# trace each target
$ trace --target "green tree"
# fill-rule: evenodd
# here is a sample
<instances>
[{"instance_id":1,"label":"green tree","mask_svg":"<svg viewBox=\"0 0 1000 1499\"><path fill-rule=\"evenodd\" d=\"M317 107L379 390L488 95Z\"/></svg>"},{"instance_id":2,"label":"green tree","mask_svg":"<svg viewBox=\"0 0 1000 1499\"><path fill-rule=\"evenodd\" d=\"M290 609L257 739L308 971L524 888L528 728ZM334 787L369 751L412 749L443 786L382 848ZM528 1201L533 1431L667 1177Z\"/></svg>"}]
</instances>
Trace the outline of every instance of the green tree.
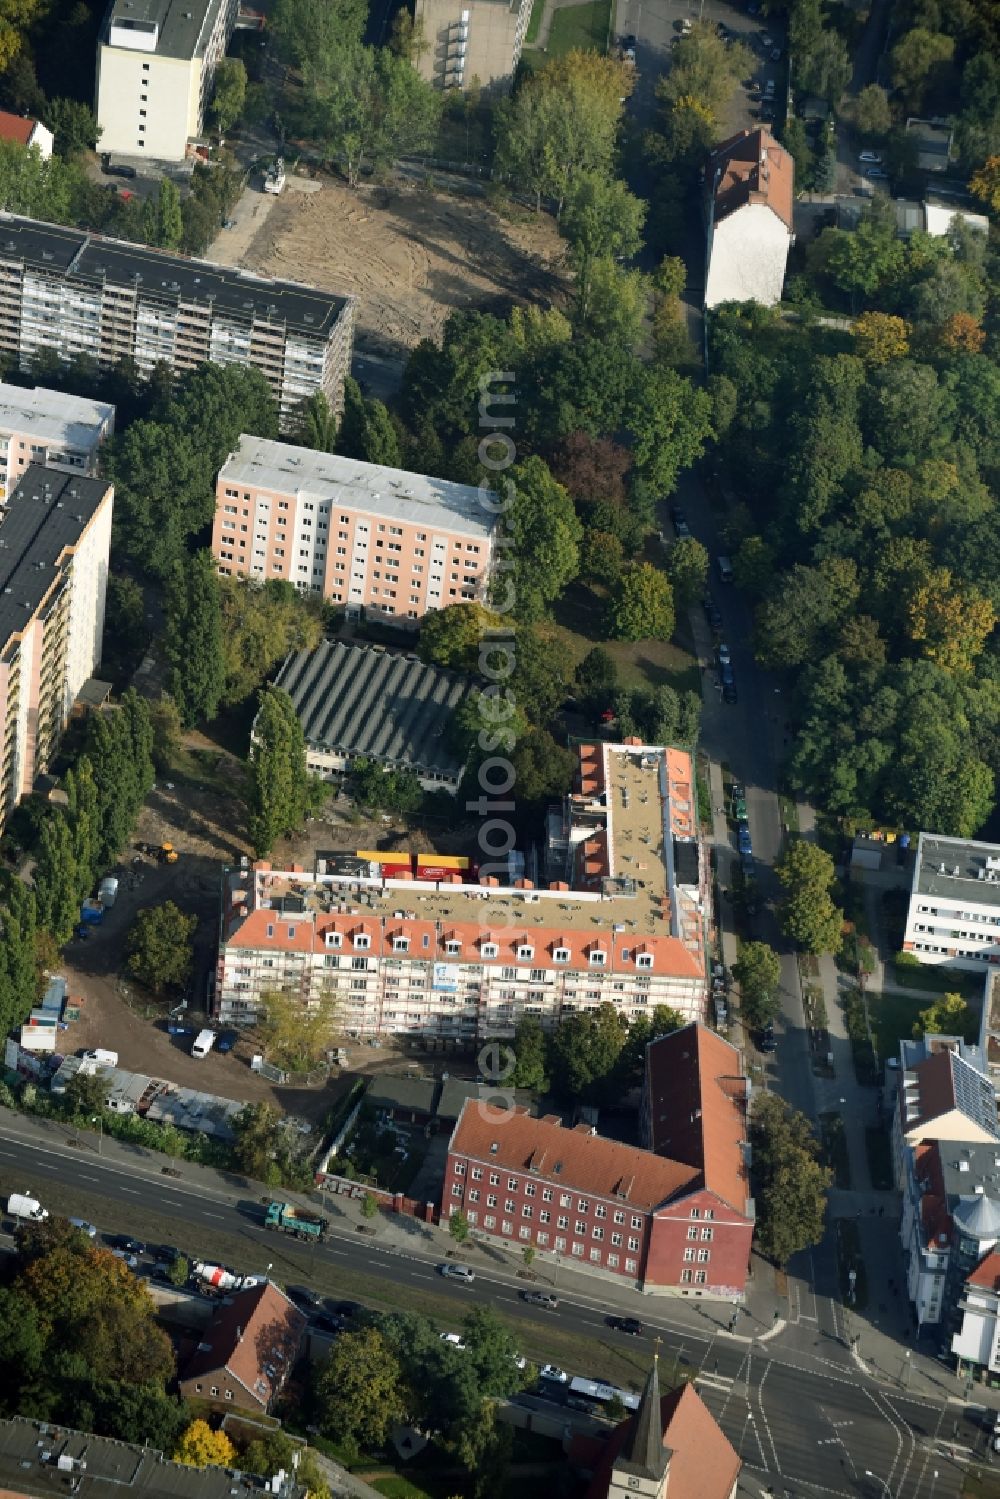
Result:
<instances>
[{"instance_id":1,"label":"green tree","mask_svg":"<svg viewBox=\"0 0 1000 1499\"><path fill-rule=\"evenodd\" d=\"M371 1222L379 1215L379 1205L378 1200L372 1193L368 1192L363 1196L361 1209L362 1215L366 1221Z\"/></svg>"},{"instance_id":2,"label":"green tree","mask_svg":"<svg viewBox=\"0 0 1000 1499\"><path fill-rule=\"evenodd\" d=\"M465 1214L460 1211L453 1212L448 1221L449 1233L454 1242L461 1247L469 1240L470 1231L468 1220Z\"/></svg>"},{"instance_id":3,"label":"green tree","mask_svg":"<svg viewBox=\"0 0 1000 1499\"><path fill-rule=\"evenodd\" d=\"M183 1256L179 1256L170 1263L166 1272L166 1278L170 1284L180 1288L186 1286L190 1277L191 1265L187 1258Z\"/></svg>"},{"instance_id":4,"label":"green tree","mask_svg":"<svg viewBox=\"0 0 1000 1499\"><path fill-rule=\"evenodd\" d=\"M95 149L102 131L90 106L76 99L68 98L55 98L45 106L45 120L54 137L54 150L65 159L71 159L85 152Z\"/></svg>"},{"instance_id":5,"label":"green tree","mask_svg":"<svg viewBox=\"0 0 1000 1499\"><path fill-rule=\"evenodd\" d=\"M116 438L107 455L109 474L115 484L114 543L117 552L145 573L164 580L173 565L184 558L186 540L209 524L215 512L210 477L192 434L176 426L139 420Z\"/></svg>"},{"instance_id":6,"label":"green tree","mask_svg":"<svg viewBox=\"0 0 1000 1499\"><path fill-rule=\"evenodd\" d=\"M585 172L609 177L624 105L633 80L623 64L593 52L572 51L549 62L526 80L508 100L503 100L496 110L497 164L501 173L535 195L538 209L544 197L553 200L559 210L573 181Z\"/></svg>"},{"instance_id":7,"label":"green tree","mask_svg":"<svg viewBox=\"0 0 1000 1499\"><path fill-rule=\"evenodd\" d=\"M517 1024L511 1045L516 1058L516 1065L509 1081L512 1086L542 1093L547 1089L548 1044L546 1033L536 1019L527 1015Z\"/></svg>"},{"instance_id":8,"label":"green tree","mask_svg":"<svg viewBox=\"0 0 1000 1499\"><path fill-rule=\"evenodd\" d=\"M268 1060L292 1071L306 1071L320 1063L337 1036L338 1018L334 991L311 994L308 1006L303 1005L299 996L284 990L274 990L261 993L257 1029L266 1049Z\"/></svg>"},{"instance_id":9,"label":"green tree","mask_svg":"<svg viewBox=\"0 0 1000 1499\"><path fill-rule=\"evenodd\" d=\"M164 648L170 668L170 690L185 726L189 727L214 717L221 701L225 682L220 592L216 567L211 552L205 550L187 562L174 564L167 580L165 603Z\"/></svg>"},{"instance_id":10,"label":"green tree","mask_svg":"<svg viewBox=\"0 0 1000 1499\"><path fill-rule=\"evenodd\" d=\"M393 54L389 49L358 46L343 49L323 77L311 66L304 70L305 100L302 113L306 128L328 154L343 156L350 187L356 187L363 170L384 171L399 155L421 151L432 143L442 103L441 95L422 79L408 59Z\"/></svg>"},{"instance_id":11,"label":"green tree","mask_svg":"<svg viewBox=\"0 0 1000 1499\"><path fill-rule=\"evenodd\" d=\"M608 614L608 629L614 638L625 640L659 639L668 640L673 632L675 621L673 593L670 582L665 574L649 563L637 563L626 569L610 600Z\"/></svg>"},{"instance_id":12,"label":"green tree","mask_svg":"<svg viewBox=\"0 0 1000 1499\"><path fill-rule=\"evenodd\" d=\"M227 705L244 702L260 687L262 682L291 652L314 650L323 638L324 608L322 601L315 596L299 592L290 581L275 578L263 582L253 578L219 577L219 585L225 683L222 702Z\"/></svg>"},{"instance_id":13,"label":"green tree","mask_svg":"<svg viewBox=\"0 0 1000 1499\"><path fill-rule=\"evenodd\" d=\"M61 810L52 810L43 822L38 841L38 853L34 876L34 883L39 923L45 930L49 931L60 945L68 940L79 918L79 874L75 856L73 832L68 819Z\"/></svg>"},{"instance_id":14,"label":"green tree","mask_svg":"<svg viewBox=\"0 0 1000 1499\"><path fill-rule=\"evenodd\" d=\"M302 404L299 426L296 433L297 443L317 451L326 452L334 452L336 444L338 422L324 393L319 391L309 396Z\"/></svg>"},{"instance_id":15,"label":"green tree","mask_svg":"<svg viewBox=\"0 0 1000 1499\"><path fill-rule=\"evenodd\" d=\"M842 942L843 913L833 902L830 892L834 882L834 866L830 855L817 844L801 840L792 843L781 861L775 867L775 873L788 892L784 900L781 913L782 928L789 937L807 951L815 953L838 953Z\"/></svg>"},{"instance_id":16,"label":"green tree","mask_svg":"<svg viewBox=\"0 0 1000 1499\"><path fill-rule=\"evenodd\" d=\"M519 737L510 757L518 800L528 803L550 802L553 798L560 799L567 794L572 783L575 761L573 753L564 746L558 744L550 733L542 728L532 727Z\"/></svg>"},{"instance_id":17,"label":"green tree","mask_svg":"<svg viewBox=\"0 0 1000 1499\"><path fill-rule=\"evenodd\" d=\"M854 102L854 117L856 126L860 134L867 140L882 140L889 132L892 122L886 91L878 85L872 84L860 90Z\"/></svg>"},{"instance_id":18,"label":"green tree","mask_svg":"<svg viewBox=\"0 0 1000 1499\"><path fill-rule=\"evenodd\" d=\"M601 172L584 172L574 179L569 187L560 223L560 231L570 244L572 262L578 276L577 301L580 318L586 318L589 309L591 268L597 259L631 259L639 251L646 205L630 193L624 183L607 177Z\"/></svg>"},{"instance_id":19,"label":"green tree","mask_svg":"<svg viewBox=\"0 0 1000 1499\"><path fill-rule=\"evenodd\" d=\"M310 805L310 783L306 763L305 743L301 723L287 693L276 687L268 687L261 693L260 704L254 725L249 771L249 795L248 830L251 842L259 858L269 852L277 838L297 831L303 824Z\"/></svg>"},{"instance_id":20,"label":"green tree","mask_svg":"<svg viewBox=\"0 0 1000 1499\"><path fill-rule=\"evenodd\" d=\"M519 1352L514 1334L491 1306L476 1306L463 1317L463 1338L467 1360L472 1364L480 1393L485 1397L503 1398L511 1395L525 1385L525 1373L516 1366Z\"/></svg>"},{"instance_id":21,"label":"green tree","mask_svg":"<svg viewBox=\"0 0 1000 1499\"><path fill-rule=\"evenodd\" d=\"M776 1093L763 1093L756 1098L750 1121L750 1141L752 1149L752 1180L757 1211L755 1234L758 1250L782 1269L794 1254L819 1242L823 1238L826 1201L833 1174L819 1163L819 1146L805 1117L791 1110Z\"/></svg>"},{"instance_id":22,"label":"green tree","mask_svg":"<svg viewBox=\"0 0 1000 1499\"><path fill-rule=\"evenodd\" d=\"M281 1470L291 1474L295 1469L296 1459L300 1450L283 1430L276 1429L250 1442L242 1451L240 1458L243 1471L265 1478L273 1477Z\"/></svg>"},{"instance_id":23,"label":"green tree","mask_svg":"<svg viewBox=\"0 0 1000 1499\"><path fill-rule=\"evenodd\" d=\"M666 570L672 586L675 599L679 607L690 608L703 592L707 583L709 564L709 554L704 545L693 536L678 539L670 548L666 562Z\"/></svg>"},{"instance_id":24,"label":"green tree","mask_svg":"<svg viewBox=\"0 0 1000 1499\"><path fill-rule=\"evenodd\" d=\"M307 75L314 73L321 78L331 70L342 52L361 42L368 10L362 0L277 0L269 19L269 25L283 57Z\"/></svg>"},{"instance_id":25,"label":"green tree","mask_svg":"<svg viewBox=\"0 0 1000 1499\"><path fill-rule=\"evenodd\" d=\"M606 531L586 529L583 535L580 556L581 576L609 587L615 585L619 580L625 564L625 549L619 537Z\"/></svg>"},{"instance_id":26,"label":"green tree","mask_svg":"<svg viewBox=\"0 0 1000 1499\"><path fill-rule=\"evenodd\" d=\"M161 906L141 908L129 930L126 940L127 966L129 972L148 988L160 994L166 988L182 989L189 980L193 965L193 938L197 923L197 917L185 915L172 901L166 901Z\"/></svg>"},{"instance_id":27,"label":"green tree","mask_svg":"<svg viewBox=\"0 0 1000 1499\"><path fill-rule=\"evenodd\" d=\"M549 1053L553 1090L559 1098L604 1104L617 1095L617 1071L628 1036L627 1022L607 1003L596 1010L570 1015L551 1036Z\"/></svg>"},{"instance_id":28,"label":"green tree","mask_svg":"<svg viewBox=\"0 0 1000 1499\"><path fill-rule=\"evenodd\" d=\"M942 73L953 57L955 49L954 37L919 26L905 32L892 48L891 57L893 84L902 93L908 110L919 110L924 101L925 94L936 87Z\"/></svg>"},{"instance_id":29,"label":"green tree","mask_svg":"<svg viewBox=\"0 0 1000 1499\"><path fill-rule=\"evenodd\" d=\"M320 1368L314 1382L319 1423L324 1435L354 1451L380 1449L386 1442L392 1426L403 1416L405 1409L402 1391L402 1370L398 1359L378 1329L371 1326L343 1334L335 1340L328 1359Z\"/></svg>"},{"instance_id":30,"label":"green tree","mask_svg":"<svg viewBox=\"0 0 1000 1499\"><path fill-rule=\"evenodd\" d=\"M154 243L167 250L174 251L180 247L183 235L183 224L179 189L169 178L163 177L160 181L155 205L156 231Z\"/></svg>"},{"instance_id":31,"label":"green tree","mask_svg":"<svg viewBox=\"0 0 1000 1499\"><path fill-rule=\"evenodd\" d=\"M98 1115L103 1115L107 1103L108 1085L107 1079L98 1074L86 1074L78 1071L68 1082L63 1096L66 1108L71 1115L78 1118L88 1118Z\"/></svg>"},{"instance_id":32,"label":"green tree","mask_svg":"<svg viewBox=\"0 0 1000 1499\"><path fill-rule=\"evenodd\" d=\"M737 960L733 967L733 974L741 989L741 1010L745 1023L754 1028L761 1027L774 1020L780 1011L780 961L776 952L767 944L760 940L741 943Z\"/></svg>"},{"instance_id":33,"label":"green tree","mask_svg":"<svg viewBox=\"0 0 1000 1499\"><path fill-rule=\"evenodd\" d=\"M850 54L845 41L833 30L823 30L810 50L806 53L797 55L800 88L817 95L826 100L831 108L836 108L851 78L852 66Z\"/></svg>"},{"instance_id":34,"label":"green tree","mask_svg":"<svg viewBox=\"0 0 1000 1499\"><path fill-rule=\"evenodd\" d=\"M458 671L469 672L479 670L480 645L491 624L500 623L498 618L476 603L460 603L427 613L421 623L418 652L422 660Z\"/></svg>"},{"instance_id":35,"label":"green tree","mask_svg":"<svg viewBox=\"0 0 1000 1499\"><path fill-rule=\"evenodd\" d=\"M979 1020L977 1012L959 993L950 992L944 994L926 1009L920 1012L913 1028L913 1035L916 1040L926 1035L959 1036L971 1044L978 1038Z\"/></svg>"},{"instance_id":36,"label":"green tree","mask_svg":"<svg viewBox=\"0 0 1000 1499\"><path fill-rule=\"evenodd\" d=\"M496 585L498 607L506 599L512 599L515 617L524 623L540 619L578 572L582 529L567 491L555 480L541 457L531 456L512 468L509 476L514 486L514 500L506 517L512 566Z\"/></svg>"},{"instance_id":37,"label":"green tree","mask_svg":"<svg viewBox=\"0 0 1000 1499\"><path fill-rule=\"evenodd\" d=\"M278 1185L281 1179L280 1159L286 1154L285 1126L283 1119L271 1105L264 1102L245 1106L236 1117L234 1124L234 1160L239 1169L249 1176L270 1185Z\"/></svg>"},{"instance_id":38,"label":"green tree","mask_svg":"<svg viewBox=\"0 0 1000 1499\"><path fill-rule=\"evenodd\" d=\"M247 73L242 59L225 57L218 62L213 83L213 94L209 114L215 129L223 136L229 133L241 118L246 104L247 86Z\"/></svg>"},{"instance_id":39,"label":"green tree","mask_svg":"<svg viewBox=\"0 0 1000 1499\"><path fill-rule=\"evenodd\" d=\"M212 1466L223 1468L233 1468L236 1463L236 1449L229 1437L222 1430L213 1430L205 1420L199 1418L192 1421L182 1434L173 1455L173 1461L186 1465L201 1468Z\"/></svg>"},{"instance_id":40,"label":"green tree","mask_svg":"<svg viewBox=\"0 0 1000 1499\"><path fill-rule=\"evenodd\" d=\"M608 699L617 685L617 668L613 659L603 647L595 646L581 660L576 673L576 685L584 697L590 711L594 712L607 706Z\"/></svg>"},{"instance_id":41,"label":"green tree","mask_svg":"<svg viewBox=\"0 0 1000 1499\"><path fill-rule=\"evenodd\" d=\"M401 460L398 437L387 409L381 401L365 398L355 380L348 376L344 384L344 407L336 442L336 451L344 456L398 468Z\"/></svg>"},{"instance_id":42,"label":"green tree","mask_svg":"<svg viewBox=\"0 0 1000 1499\"><path fill-rule=\"evenodd\" d=\"M680 471L692 465L702 453L706 441L711 435L711 397L672 370L656 367L645 371L638 380L638 387L626 417L626 424L634 438L634 462L639 475L662 497L673 493Z\"/></svg>"}]
</instances>

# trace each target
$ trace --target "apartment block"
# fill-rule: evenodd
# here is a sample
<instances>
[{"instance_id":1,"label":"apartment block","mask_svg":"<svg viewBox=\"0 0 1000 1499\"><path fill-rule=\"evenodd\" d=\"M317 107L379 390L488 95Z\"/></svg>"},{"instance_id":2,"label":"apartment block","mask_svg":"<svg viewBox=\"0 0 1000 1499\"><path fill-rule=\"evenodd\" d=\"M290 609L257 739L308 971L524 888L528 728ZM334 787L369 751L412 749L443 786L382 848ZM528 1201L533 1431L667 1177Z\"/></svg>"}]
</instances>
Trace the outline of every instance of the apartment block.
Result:
<instances>
[{"instance_id":1,"label":"apartment block","mask_svg":"<svg viewBox=\"0 0 1000 1499\"><path fill-rule=\"evenodd\" d=\"M100 445L114 433L115 409L113 405L42 388L28 389L0 382L0 508L30 464L35 464L68 472L91 475L95 473Z\"/></svg>"},{"instance_id":2,"label":"apartment block","mask_svg":"<svg viewBox=\"0 0 1000 1499\"><path fill-rule=\"evenodd\" d=\"M647 1054L647 1079L654 1078L657 1122L670 1118L679 1150L654 1152L598 1136L589 1124L565 1129L558 1116L533 1119L526 1109L504 1110L472 1098L465 1104L450 1141L442 1197L442 1218L462 1212L477 1233L631 1283L647 1293L732 1300L744 1295L753 1229L745 1150L745 1113L749 1090L736 1050L698 1025L690 1025L651 1044ZM691 1129L687 1109L692 1100L701 1107L705 1126L700 1134Z\"/></svg>"},{"instance_id":3,"label":"apartment block","mask_svg":"<svg viewBox=\"0 0 1000 1499\"><path fill-rule=\"evenodd\" d=\"M425 47L415 63L425 80L442 90L478 87L490 94L507 92L519 61L532 9L532 0L415 0L415 24L420 30Z\"/></svg>"},{"instance_id":4,"label":"apartment block","mask_svg":"<svg viewBox=\"0 0 1000 1499\"><path fill-rule=\"evenodd\" d=\"M103 151L167 162L181 162L202 132L216 67L227 46L238 16L238 0L113 0L105 19L98 47L96 93Z\"/></svg>"},{"instance_id":5,"label":"apartment block","mask_svg":"<svg viewBox=\"0 0 1000 1499\"><path fill-rule=\"evenodd\" d=\"M218 473L212 547L222 574L284 579L344 607L349 618L365 613L413 627L429 610L485 598L492 559L496 516L484 507L477 488L241 434L239 446Z\"/></svg>"},{"instance_id":6,"label":"apartment block","mask_svg":"<svg viewBox=\"0 0 1000 1499\"><path fill-rule=\"evenodd\" d=\"M3 736L0 763L0 825L47 768L75 698L100 661L112 518L113 489L107 481L32 466L24 473L0 521L0 722Z\"/></svg>"},{"instance_id":7,"label":"apartment block","mask_svg":"<svg viewBox=\"0 0 1000 1499\"><path fill-rule=\"evenodd\" d=\"M162 361L181 374L203 362L248 364L264 373L278 404L282 425L291 426L302 400L321 390L337 411L342 406L343 382L351 361L355 301L313 289L24 218L0 213L0 350L29 371L39 352L50 351L67 361L78 355L93 356L104 369L128 356L146 376Z\"/></svg>"},{"instance_id":8,"label":"apartment block","mask_svg":"<svg viewBox=\"0 0 1000 1499\"><path fill-rule=\"evenodd\" d=\"M918 838L903 947L922 963L941 964L982 973L984 965L1000 963L1000 845L936 836L921 832Z\"/></svg>"},{"instance_id":9,"label":"apartment block","mask_svg":"<svg viewBox=\"0 0 1000 1499\"><path fill-rule=\"evenodd\" d=\"M550 1028L568 1016L611 1004L630 1021L666 1004L690 1020L703 1018L706 1004L705 911L694 921L694 906L705 885L705 857L692 831L695 883L681 892L675 853L671 804L691 783L690 756L684 781L671 781L666 758L682 753L649 746L603 746L617 798L607 807L607 872L584 889L556 879L543 888L522 877L501 885L495 870L507 871L507 857L467 871L440 869L440 879L395 878L373 861L329 861L321 859L315 871L274 869L266 861L225 872L213 1014L224 1024L254 1024L263 993L279 990L298 996L305 1007L332 999L345 1033L368 1040L388 1034L434 1036L457 1046L471 1046L479 1036L510 1035L525 1015Z\"/></svg>"}]
</instances>

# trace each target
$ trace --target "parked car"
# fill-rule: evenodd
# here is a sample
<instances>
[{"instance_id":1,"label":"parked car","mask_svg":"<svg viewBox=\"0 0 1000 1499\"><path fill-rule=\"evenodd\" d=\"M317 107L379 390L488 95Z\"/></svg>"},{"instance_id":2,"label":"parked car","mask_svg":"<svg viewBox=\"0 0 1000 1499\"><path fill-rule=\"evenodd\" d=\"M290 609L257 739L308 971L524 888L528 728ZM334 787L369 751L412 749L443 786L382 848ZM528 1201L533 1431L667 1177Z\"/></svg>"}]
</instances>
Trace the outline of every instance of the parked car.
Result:
<instances>
[{"instance_id":1,"label":"parked car","mask_svg":"<svg viewBox=\"0 0 1000 1499\"><path fill-rule=\"evenodd\" d=\"M219 1033L215 1043L215 1049L219 1052L224 1054L232 1051L239 1038L239 1033L234 1030L225 1030Z\"/></svg>"},{"instance_id":2,"label":"parked car","mask_svg":"<svg viewBox=\"0 0 1000 1499\"><path fill-rule=\"evenodd\" d=\"M866 150L859 153L859 160L862 164L879 166L883 164L883 158L880 153L872 150Z\"/></svg>"},{"instance_id":3,"label":"parked car","mask_svg":"<svg viewBox=\"0 0 1000 1499\"><path fill-rule=\"evenodd\" d=\"M758 1048L761 1052L770 1053L776 1051L776 1042L773 1024L769 1024L762 1028L758 1041Z\"/></svg>"},{"instance_id":4,"label":"parked car","mask_svg":"<svg viewBox=\"0 0 1000 1499\"><path fill-rule=\"evenodd\" d=\"M611 1316L606 1319L608 1326L615 1330L634 1336L642 1336L645 1331L644 1325L639 1319L631 1317L625 1317Z\"/></svg>"},{"instance_id":5,"label":"parked car","mask_svg":"<svg viewBox=\"0 0 1000 1499\"><path fill-rule=\"evenodd\" d=\"M440 1333L440 1340L460 1350L464 1350L466 1346L462 1338L459 1334L452 1332Z\"/></svg>"},{"instance_id":6,"label":"parked car","mask_svg":"<svg viewBox=\"0 0 1000 1499\"><path fill-rule=\"evenodd\" d=\"M570 1396L565 1402L566 1407L579 1412L588 1413L592 1413L595 1409L595 1405L591 1402L581 1397L575 1396Z\"/></svg>"},{"instance_id":7,"label":"parked car","mask_svg":"<svg viewBox=\"0 0 1000 1499\"><path fill-rule=\"evenodd\" d=\"M558 1297L553 1293L540 1290L524 1290L521 1296L526 1303L542 1307L554 1311L559 1305Z\"/></svg>"},{"instance_id":8,"label":"parked car","mask_svg":"<svg viewBox=\"0 0 1000 1499\"><path fill-rule=\"evenodd\" d=\"M470 1266L457 1262L447 1262L439 1265L439 1273L446 1278L453 1278L468 1284L474 1283L475 1277L475 1272Z\"/></svg>"},{"instance_id":9,"label":"parked car","mask_svg":"<svg viewBox=\"0 0 1000 1499\"><path fill-rule=\"evenodd\" d=\"M544 1379L556 1383L565 1384L569 1382L569 1375L563 1370L557 1366L550 1364L544 1364L539 1371L539 1375L540 1379Z\"/></svg>"},{"instance_id":10,"label":"parked car","mask_svg":"<svg viewBox=\"0 0 1000 1499\"><path fill-rule=\"evenodd\" d=\"M349 1319L364 1310L362 1304L348 1300L331 1301L327 1303L328 1310L336 1316Z\"/></svg>"},{"instance_id":11,"label":"parked car","mask_svg":"<svg viewBox=\"0 0 1000 1499\"><path fill-rule=\"evenodd\" d=\"M756 870L755 861L752 853L741 854L741 868L745 883L747 884L755 879L756 875Z\"/></svg>"},{"instance_id":12,"label":"parked car","mask_svg":"<svg viewBox=\"0 0 1000 1499\"><path fill-rule=\"evenodd\" d=\"M882 167L872 167L867 170L865 174L866 178L871 181L884 181L888 180L889 176L888 172Z\"/></svg>"},{"instance_id":13,"label":"parked car","mask_svg":"<svg viewBox=\"0 0 1000 1499\"><path fill-rule=\"evenodd\" d=\"M776 63L780 61L782 55L780 47L775 47L771 49L770 56L771 60Z\"/></svg>"},{"instance_id":14,"label":"parked car","mask_svg":"<svg viewBox=\"0 0 1000 1499\"><path fill-rule=\"evenodd\" d=\"M752 842L749 827L745 822L741 822L737 831L737 839L738 849L741 855L748 855L752 854Z\"/></svg>"},{"instance_id":15,"label":"parked car","mask_svg":"<svg viewBox=\"0 0 1000 1499\"><path fill-rule=\"evenodd\" d=\"M732 815L734 820L738 822L747 821L747 806L744 789L734 784L732 791Z\"/></svg>"},{"instance_id":16,"label":"parked car","mask_svg":"<svg viewBox=\"0 0 1000 1499\"><path fill-rule=\"evenodd\" d=\"M287 1293L289 1299L302 1309L308 1311L318 1308L321 1304L321 1297L310 1288L302 1286L288 1286Z\"/></svg>"},{"instance_id":17,"label":"parked car","mask_svg":"<svg viewBox=\"0 0 1000 1499\"><path fill-rule=\"evenodd\" d=\"M315 1330L332 1335L338 1334L346 1330L348 1326L346 1319L323 1313L311 1315L310 1324Z\"/></svg>"},{"instance_id":18,"label":"parked car","mask_svg":"<svg viewBox=\"0 0 1000 1499\"><path fill-rule=\"evenodd\" d=\"M766 83L765 88L765 94L769 100L773 99L776 91L776 84L774 78L769 78Z\"/></svg>"},{"instance_id":19,"label":"parked car","mask_svg":"<svg viewBox=\"0 0 1000 1499\"><path fill-rule=\"evenodd\" d=\"M723 622L721 612L711 595L706 595L703 600L703 605L707 620L712 630L717 631L721 630Z\"/></svg>"},{"instance_id":20,"label":"parked car","mask_svg":"<svg viewBox=\"0 0 1000 1499\"><path fill-rule=\"evenodd\" d=\"M731 665L732 660L730 649L726 643L720 642L717 647L717 653L720 666L724 666Z\"/></svg>"},{"instance_id":21,"label":"parked car","mask_svg":"<svg viewBox=\"0 0 1000 1499\"><path fill-rule=\"evenodd\" d=\"M678 539L686 539L691 536L691 532L686 520L682 519L675 521L675 530Z\"/></svg>"},{"instance_id":22,"label":"parked car","mask_svg":"<svg viewBox=\"0 0 1000 1499\"><path fill-rule=\"evenodd\" d=\"M720 675L723 685L733 684L735 681L734 669L731 660L720 663Z\"/></svg>"},{"instance_id":23,"label":"parked car","mask_svg":"<svg viewBox=\"0 0 1000 1499\"><path fill-rule=\"evenodd\" d=\"M136 1255L120 1248L116 1248L112 1250L113 1256L123 1261L127 1268L133 1271L138 1269L139 1262Z\"/></svg>"},{"instance_id":24,"label":"parked car","mask_svg":"<svg viewBox=\"0 0 1000 1499\"><path fill-rule=\"evenodd\" d=\"M723 684L722 697L724 702L728 704L735 704L738 700L738 694L735 682L728 682Z\"/></svg>"},{"instance_id":25,"label":"parked car","mask_svg":"<svg viewBox=\"0 0 1000 1499\"><path fill-rule=\"evenodd\" d=\"M96 1239L98 1231L95 1226L82 1218L73 1217L68 1220L71 1226L81 1231L91 1239Z\"/></svg>"},{"instance_id":26,"label":"parked car","mask_svg":"<svg viewBox=\"0 0 1000 1499\"><path fill-rule=\"evenodd\" d=\"M135 1255L141 1255L146 1253L146 1244L132 1237L119 1235L114 1237L111 1241L114 1247Z\"/></svg>"}]
</instances>

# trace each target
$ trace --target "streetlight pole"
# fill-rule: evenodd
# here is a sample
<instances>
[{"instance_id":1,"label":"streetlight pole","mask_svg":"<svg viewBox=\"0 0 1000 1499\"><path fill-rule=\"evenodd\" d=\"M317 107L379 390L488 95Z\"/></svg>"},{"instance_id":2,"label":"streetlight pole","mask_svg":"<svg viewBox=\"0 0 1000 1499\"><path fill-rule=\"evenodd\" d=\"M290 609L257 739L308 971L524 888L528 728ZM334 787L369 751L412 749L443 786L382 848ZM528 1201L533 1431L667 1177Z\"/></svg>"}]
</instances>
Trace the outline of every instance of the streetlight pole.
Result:
<instances>
[{"instance_id":1,"label":"streetlight pole","mask_svg":"<svg viewBox=\"0 0 1000 1499\"><path fill-rule=\"evenodd\" d=\"M103 1155L103 1121L101 1116L92 1116L91 1122L97 1122L99 1129L99 1140L98 1151L99 1155Z\"/></svg>"},{"instance_id":2,"label":"streetlight pole","mask_svg":"<svg viewBox=\"0 0 1000 1499\"><path fill-rule=\"evenodd\" d=\"M874 1473L872 1470L866 1469L865 1476L873 1479L881 1484L883 1492L890 1499L892 1499L892 1494L887 1482Z\"/></svg>"}]
</instances>

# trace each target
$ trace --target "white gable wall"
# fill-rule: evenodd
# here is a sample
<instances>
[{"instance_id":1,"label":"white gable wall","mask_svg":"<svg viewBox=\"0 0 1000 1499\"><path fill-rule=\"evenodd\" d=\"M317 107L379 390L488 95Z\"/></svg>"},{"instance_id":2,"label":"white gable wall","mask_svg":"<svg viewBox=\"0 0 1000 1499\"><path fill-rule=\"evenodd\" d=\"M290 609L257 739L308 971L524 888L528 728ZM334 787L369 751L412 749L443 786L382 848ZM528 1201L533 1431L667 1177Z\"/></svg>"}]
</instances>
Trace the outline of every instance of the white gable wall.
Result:
<instances>
[{"instance_id":1,"label":"white gable wall","mask_svg":"<svg viewBox=\"0 0 1000 1499\"><path fill-rule=\"evenodd\" d=\"M727 301L755 301L765 305L775 305L781 298L788 250L791 237L785 225L772 209L763 204L748 204L714 224L709 252L705 305L710 308Z\"/></svg>"}]
</instances>

